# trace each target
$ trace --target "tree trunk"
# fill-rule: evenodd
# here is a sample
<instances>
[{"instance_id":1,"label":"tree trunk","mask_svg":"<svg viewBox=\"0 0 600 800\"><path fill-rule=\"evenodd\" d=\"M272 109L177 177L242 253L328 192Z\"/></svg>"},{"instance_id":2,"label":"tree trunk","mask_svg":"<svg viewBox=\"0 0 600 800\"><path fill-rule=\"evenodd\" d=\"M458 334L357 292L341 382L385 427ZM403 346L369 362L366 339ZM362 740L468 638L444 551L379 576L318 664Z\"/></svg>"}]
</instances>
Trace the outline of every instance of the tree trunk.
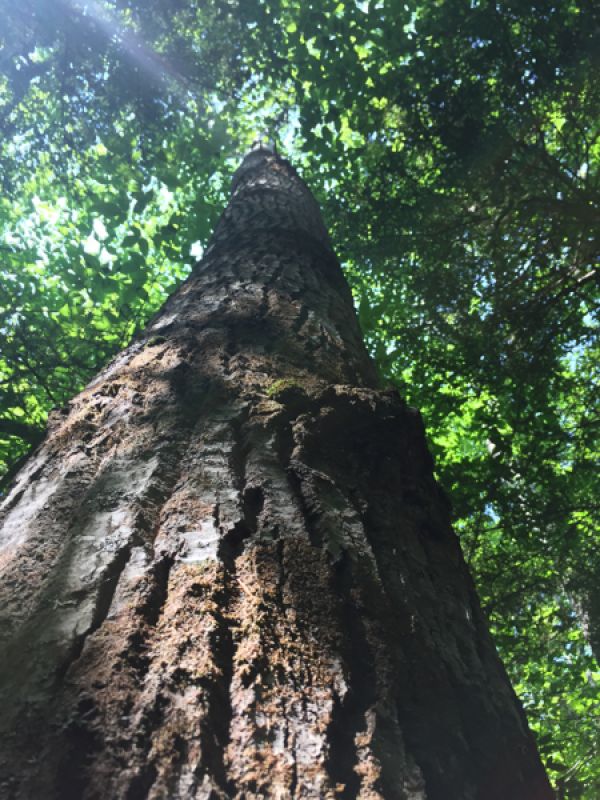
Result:
<instances>
[{"instance_id":1,"label":"tree trunk","mask_svg":"<svg viewBox=\"0 0 600 800\"><path fill-rule=\"evenodd\" d=\"M392 391L377 390L374 370L362 342L351 298L312 196L287 162L265 149L249 153L234 178L232 197L201 264L140 336L51 422L47 438L21 472L4 503L0 557L2 728L0 751L0 796L13 799L332 798L459 800L539 800L553 797L522 712L498 660L450 522L446 499L434 481L420 417Z\"/></svg>"}]
</instances>

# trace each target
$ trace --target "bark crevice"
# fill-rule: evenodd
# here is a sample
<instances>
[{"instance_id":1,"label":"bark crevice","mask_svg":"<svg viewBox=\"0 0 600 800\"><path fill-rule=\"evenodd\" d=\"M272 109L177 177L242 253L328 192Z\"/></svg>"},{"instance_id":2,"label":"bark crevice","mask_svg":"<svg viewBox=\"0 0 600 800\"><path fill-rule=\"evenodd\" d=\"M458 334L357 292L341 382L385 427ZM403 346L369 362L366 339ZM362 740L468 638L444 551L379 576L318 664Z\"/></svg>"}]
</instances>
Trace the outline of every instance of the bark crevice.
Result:
<instances>
[{"instance_id":1,"label":"bark crevice","mask_svg":"<svg viewBox=\"0 0 600 800\"><path fill-rule=\"evenodd\" d=\"M351 557L345 553L332 570L332 586L339 603L339 619L340 629L343 633L341 651L345 667L348 689L343 697L336 693L329 730L329 756L326 767L333 785L340 787L339 797L343 800L356 800L360 797L361 781L356 769L359 764L359 757L357 737L368 728L366 714L377 699L377 681L373 669L374 662L369 644L363 628L363 620L353 594L356 590Z\"/></svg>"},{"instance_id":2,"label":"bark crevice","mask_svg":"<svg viewBox=\"0 0 600 800\"><path fill-rule=\"evenodd\" d=\"M57 671L57 680L62 677L80 657L88 638L98 630L107 618L117 589L117 585L131 555L131 547L127 544L116 552L114 559L108 565L103 575L100 579L95 601L95 605L89 627L76 637L64 662Z\"/></svg>"}]
</instances>

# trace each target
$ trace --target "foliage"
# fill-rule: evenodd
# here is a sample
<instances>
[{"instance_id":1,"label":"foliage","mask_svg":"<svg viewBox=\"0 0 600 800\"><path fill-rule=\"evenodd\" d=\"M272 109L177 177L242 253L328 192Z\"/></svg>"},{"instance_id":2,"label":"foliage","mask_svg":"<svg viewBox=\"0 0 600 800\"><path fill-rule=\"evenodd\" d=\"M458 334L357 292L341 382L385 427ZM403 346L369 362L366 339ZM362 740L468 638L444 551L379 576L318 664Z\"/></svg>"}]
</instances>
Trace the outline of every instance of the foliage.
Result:
<instances>
[{"instance_id":1,"label":"foliage","mask_svg":"<svg viewBox=\"0 0 600 800\"><path fill-rule=\"evenodd\" d=\"M591 0L525 3L520 0L319 0L214 0L200 5L184 0L26 0L17 7L2 0L4 25L0 93L2 196L0 203L0 328L0 458L7 469L39 439L48 409L63 403L143 325L188 270L216 221L232 169L254 138L265 130L279 139L317 194L356 297L361 325L384 379L395 384L425 415L440 479L452 496L458 529L501 650L561 797L596 797L600 784L596 655L600 649L600 551L598 544L598 254L600 132L597 40L600 14Z\"/></svg>"}]
</instances>

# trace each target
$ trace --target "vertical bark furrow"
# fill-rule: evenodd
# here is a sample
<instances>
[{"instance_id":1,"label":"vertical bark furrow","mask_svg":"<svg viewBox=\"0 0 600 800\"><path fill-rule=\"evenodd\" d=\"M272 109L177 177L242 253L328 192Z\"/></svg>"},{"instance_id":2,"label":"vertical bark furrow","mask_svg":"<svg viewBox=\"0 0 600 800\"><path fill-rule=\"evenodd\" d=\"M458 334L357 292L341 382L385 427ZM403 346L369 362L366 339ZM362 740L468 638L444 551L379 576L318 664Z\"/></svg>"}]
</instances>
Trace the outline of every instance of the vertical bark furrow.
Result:
<instances>
[{"instance_id":1,"label":"vertical bark furrow","mask_svg":"<svg viewBox=\"0 0 600 800\"><path fill-rule=\"evenodd\" d=\"M360 612L352 595L354 588L351 558L345 554L334 568L332 581L335 594L339 599L339 623L345 634L342 645L341 654L345 667L345 680L348 687L343 697L336 697L329 730L330 747L327 768L342 800L355 800L360 796L362 781L357 769L360 765L359 746L360 735L366 733L368 724L367 718L369 710L377 699L376 680L372 655L363 629L364 625Z\"/></svg>"},{"instance_id":2,"label":"vertical bark furrow","mask_svg":"<svg viewBox=\"0 0 600 800\"><path fill-rule=\"evenodd\" d=\"M118 583L124 571L131 554L131 546L127 544L115 553L114 559L107 564L99 580L89 627L75 636L74 640L64 662L58 666L56 677L59 681L80 656L88 637L98 630L108 616L114 598L117 590Z\"/></svg>"}]
</instances>

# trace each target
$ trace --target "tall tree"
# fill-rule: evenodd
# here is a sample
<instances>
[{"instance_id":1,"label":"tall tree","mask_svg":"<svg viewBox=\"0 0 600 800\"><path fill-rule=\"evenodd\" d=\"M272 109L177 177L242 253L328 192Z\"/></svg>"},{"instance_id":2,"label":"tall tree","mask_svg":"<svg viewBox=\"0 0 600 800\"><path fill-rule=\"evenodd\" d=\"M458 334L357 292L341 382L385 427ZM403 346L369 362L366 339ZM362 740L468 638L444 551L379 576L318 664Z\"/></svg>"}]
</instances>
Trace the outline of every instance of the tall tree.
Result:
<instances>
[{"instance_id":1,"label":"tall tree","mask_svg":"<svg viewBox=\"0 0 600 800\"><path fill-rule=\"evenodd\" d=\"M598 36L600 6L588 0L501 0L341 0L300 3L290 0L96 0L0 0L3 25L0 34L0 259L0 492L18 460L41 437L50 408L64 404L141 328L191 267L190 249L206 242L223 206L235 161L261 128L288 118L283 141L316 193L359 306L361 326L381 374L424 414L438 478L451 493L458 532L498 646L529 717L550 776L565 797L596 800L600 792L597 701L600 673L590 647L598 649L600 550L598 543L598 330L600 172Z\"/></svg>"},{"instance_id":2,"label":"tall tree","mask_svg":"<svg viewBox=\"0 0 600 800\"><path fill-rule=\"evenodd\" d=\"M53 416L46 439L17 478L2 511L2 787L6 798L310 797L541 800L552 795L525 720L493 646L449 519L446 499L434 481L420 417L393 391L381 391L363 344L348 290L312 196L288 162L262 147L248 154L234 177L232 196L201 263L140 336L64 409Z\"/></svg>"}]
</instances>

